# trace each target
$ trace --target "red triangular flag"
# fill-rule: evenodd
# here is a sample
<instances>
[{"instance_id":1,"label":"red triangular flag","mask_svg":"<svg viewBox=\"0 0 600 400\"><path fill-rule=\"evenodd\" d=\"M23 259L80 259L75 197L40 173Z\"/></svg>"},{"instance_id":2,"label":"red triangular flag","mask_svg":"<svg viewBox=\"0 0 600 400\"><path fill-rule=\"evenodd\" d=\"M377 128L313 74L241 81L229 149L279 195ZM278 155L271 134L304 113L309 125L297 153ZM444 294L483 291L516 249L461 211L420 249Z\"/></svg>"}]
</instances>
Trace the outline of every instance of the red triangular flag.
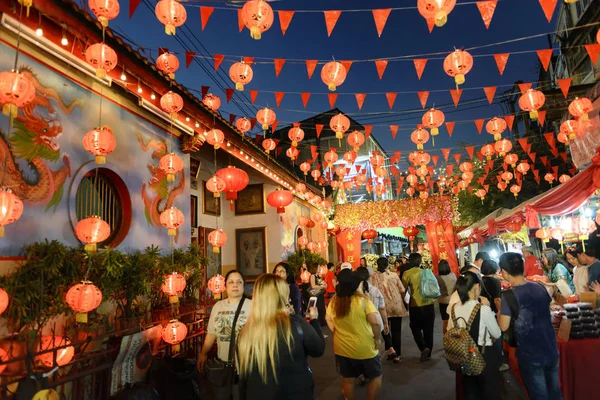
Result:
<instances>
[{"instance_id":1,"label":"red triangular flag","mask_svg":"<svg viewBox=\"0 0 600 400\"><path fill-rule=\"evenodd\" d=\"M222 54L215 54L213 55L214 63L214 67L215 71L218 71L219 67L222 62L224 58L224 55Z\"/></svg>"},{"instance_id":2,"label":"red triangular flag","mask_svg":"<svg viewBox=\"0 0 600 400\"><path fill-rule=\"evenodd\" d=\"M226 88L226 99L227 103L229 103L235 90L234 88Z\"/></svg>"},{"instance_id":3,"label":"red triangular flag","mask_svg":"<svg viewBox=\"0 0 600 400\"><path fill-rule=\"evenodd\" d=\"M566 152L562 152L561 151L560 156L564 161L564 163L567 163L567 158L568 156Z\"/></svg>"},{"instance_id":4,"label":"red triangular flag","mask_svg":"<svg viewBox=\"0 0 600 400\"><path fill-rule=\"evenodd\" d=\"M375 63L379 78L381 80L382 78L388 63L388 61L386 60L376 60Z\"/></svg>"},{"instance_id":5,"label":"red triangular flag","mask_svg":"<svg viewBox=\"0 0 600 400\"><path fill-rule=\"evenodd\" d=\"M234 114L229 114L229 123L232 124L233 124L233 123L235 120L237 116Z\"/></svg>"},{"instance_id":6,"label":"red triangular flag","mask_svg":"<svg viewBox=\"0 0 600 400\"><path fill-rule=\"evenodd\" d=\"M200 6L201 23L201 27L202 31L204 30L207 23L214 10L214 7Z\"/></svg>"},{"instance_id":7,"label":"red triangular flag","mask_svg":"<svg viewBox=\"0 0 600 400\"><path fill-rule=\"evenodd\" d=\"M467 155L468 153L470 159L473 159L474 152L475 146L471 145L472 146L466 146L465 149L467 151Z\"/></svg>"},{"instance_id":8,"label":"red triangular flag","mask_svg":"<svg viewBox=\"0 0 600 400\"><path fill-rule=\"evenodd\" d=\"M489 104L491 104L493 103L493 99L495 95L497 88L497 86L492 86L490 87L484 87L483 89L488 100Z\"/></svg>"},{"instance_id":9,"label":"red triangular flag","mask_svg":"<svg viewBox=\"0 0 600 400\"><path fill-rule=\"evenodd\" d=\"M481 134L483 126L485 120L483 119L475 119L474 122L478 131L479 134Z\"/></svg>"},{"instance_id":10,"label":"red triangular flag","mask_svg":"<svg viewBox=\"0 0 600 400\"><path fill-rule=\"evenodd\" d=\"M243 28L244 30L245 25L242 12L242 8L240 8L237 10L238 18L238 26L239 32L242 32Z\"/></svg>"},{"instance_id":11,"label":"red triangular flag","mask_svg":"<svg viewBox=\"0 0 600 400\"><path fill-rule=\"evenodd\" d=\"M506 123L507 123L507 128L510 130L508 131L512 131L513 124L515 116L513 115L507 115L503 117Z\"/></svg>"},{"instance_id":12,"label":"red triangular flag","mask_svg":"<svg viewBox=\"0 0 600 400\"><path fill-rule=\"evenodd\" d=\"M329 11L324 11L325 20L328 36L328 38L331 34L341 14L341 11L337 10L331 10Z\"/></svg>"},{"instance_id":13,"label":"red triangular flag","mask_svg":"<svg viewBox=\"0 0 600 400\"><path fill-rule=\"evenodd\" d=\"M254 105L256 98L258 94L258 90L250 90L251 103Z\"/></svg>"},{"instance_id":14,"label":"red triangular flag","mask_svg":"<svg viewBox=\"0 0 600 400\"><path fill-rule=\"evenodd\" d=\"M364 125L365 131L365 137L368 139L370 137L373 126L369 125Z\"/></svg>"},{"instance_id":15,"label":"red triangular flag","mask_svg":"<svg viewBox=\"0 0 600 400\"><path fill-rule=\"evenodd\" d=\"M489 1L480 1L476 3L479 10L484 23L488 30L495 11L497 3L497 0L491 0Z\"/></svg>"},{"instance_id":16,"label":"red triangular flag","mask_svg":"<svg viewBox=\"0 0 600 400\"><path fill-rule=\"evenodd\" d=\"M461 154L460 153L457 153L453 154L454 159L457 165L461 163L460 162Z\"/></svg>"},{"instance_id":17,"label":"red triangular flag","mask_svg":"<svg viewBox=\"0 0 600 400\"><path fill-rule=\"evenodd\" d=\"M567 98L572 79L573 78L565 78L561 79L557 79L557 82L566 100L566 98Z\"/></svg>"},{"instance_id":18,"label":"red triangular flag","mask_svg":"<svg viewBox=\"0 0 600 400\"><path fill-rule=\"evenodd\" d=\"M534 176L538 177L539 175L539 170L537 169L533 169L533 166L532 168L532 172ZM534 155L536 154L534 153L533 153Z\"/></svg>"},{"instance_id":19,"label":"red triangular flag","mask_svg":"<svg viewBox=\"0 0 600 400\"><path fill-rule=\"evenodd\" d=\"M328 96L330 107L331 108L333 109L335 106L336 101L338 96L338 94L329 93Z\"/></svg>"},{"instance_id":20,"label":"red triangular flag","mask_svg":"<svg viewBox=\"0 0 600 400\"><path fill-rule=\"evenodd\" d=\"M257 122L256 118L252 117L251 119L250 117L251 130L254 129L255 126ZM258 133L257 136L259 136Z\"/></svg>"},{"instance_id":21,"label":"red triangular flag","mask_svg":"<svg viewBox=\"0 0 600 400\"><path fill-rule=\"evenodd\" d=\"M361 166L362 165L356 164L355 165L356 173L358 174L360 172Z\"/></svg>"},{"instance_id":22,"label":"red triangular flag","mask_svg":"<svg viewBox=\"0 0 600 400\"><path fill-rule=\"evenodd\" d=\"M545 121L546 111L547 110L538 110L538 121L540 126L543 126Z\"/></svg>"},{"instance_id":23,"label":"red triangular flag","mask_svg":"<svg viewBox=\"0 0 600 400\"><path fill-rule=\"evenodd\" d=\"M319 138L321 133L324 126L324 124L315 124L316 130L316 134L317 138Z\"/></svg>"},{"instance_id":24,"label":"red triangular flag","mask_svg":"<svg viewBox=\"0 0 600 400\"><path fill-rule=\"evenodd\" d=\"M306 60L306 64L308 76L309 79L311 79L315 69L318 63L318 60Z\"/></svg>"},{"instance_id":25,"label":"red triangular flag","mask_svg":"<svg viewBox=\"0 0 600 400\"><path fill-rule=\"evenodd\" d=\"M428 91L423 91L417 93L423 109L425 108L428 98L430 92Z\"/></svg>"},{"instance_id":26,"label":"red triangular flag","mask_svg":"<svg viewBox=\"0 0 600 400\"><path fill-rule=\"evenodd\" d=\"M285 34L291 22L292 18L294 15L294 11L284 11L278 10L277 12L278 14L280 26L281 27L282 35L285 36Z\"/></svg>"},{"instance_id":27,"label":"red triangular flag","mask_svg":"<svg viewBox=\"0 0 600 400\"><path fill-rule=\"evenodd\" d=\"M458 104L462 93L462 89L452 89L450 90L449 90L453 101L455 105L456 108Z\"/></svg>"},{"instance_id":28,"label":"red triangular flag","mask_svg":"<svg viewBox=\"0 0 600 400\"><path fill-rule=\"evenodd\" d=\"M353 62L352 60L343 60L345 61L340 61L340 62L344 67L346 71L346 74L348 74Z\"/></svg>"},{"instance_id":29,"label":"red triangular flag","mask_svg":"<svg viewBox=\"0 0 600 400\"><path fill-rule=\"evenodd\" d=\"M362 109L363 104L366 97L366 93L356 93L355 96L357 103L359 111L360 110Z\"/></svg>"},{"instance_id":30,"label":"red triangular flag","mask_svg":"<svg viewBox=\"0 0 600 400\"><path fill-rule=\"evenodd\" d=\"M387 8L389 9L376 9L372 10L374 20L378 34L379 37L381 37L382 32L385 26L390 13L391 13L391 8Z\"/></svg>"},{"instance_id":31,"label":"red triangular flag","mask_svg":"<svg viewBox=\"0 0 600 400\"><path fill-rule=\"evenodd\" d=\"M275 92L276 106L279 107L280 107L280 104L285 94L285 92Z\"/></svg>"},{"instance_id":32,"label":"red triangular flag","mask_svg":"<svg viewBox=\"0 0 600 400\"><path fill-rule=\"evenodd\" d=\"M548 23L550 23L557 3L557 0L539 0L539 2L548 21Z\"/></svg>"},{"instance_id":33,"label":"red triangular flag","mask_svg":"<svg viewBox=\"0 0 600 400\"><path fill-rule=\"evenodd\" d=\"M534 179L539 186L540 183L540 178L539 176L535 176Z\"/></svg>"},{"instance_id":34,"label":"red triangular flag","mask_svg":"<svg viewBox=\"0 0 600 400\"><path fill-rule=\"evenodd\" d=\"M519 142L519 143L521 147L526 153L529 152L528 139L526 138L520 138L516 140Z\"/></svg>"},{"instance_id":35,"label":"red triangular flag","mask_svg":"<svg viewBox=\"0 0 600 400\"><path fill-rule=\"evenodd\" d=\"M387 91L386 96L390 110L392 110L393 107L397 96L397 93L393 92L388 92Z\"/></svg>"},{"instance_id":36,"label":"red triangular flag","mask_svg":"<svg viewBox=\"0 0 600 400\"><path fill-rule=\"evenodd\" d=\"M532 85L532 83L519 83L518 86L520 90L522 95L526 93L527 91L527 90L531 89Z\"/></svg>"},{"instance_id":37,"label":"red triangular flag","mask_svg":"<svg viewBox=\"0 0 600 400\"><path fill-rule=\"evenodd\" d=\"M435 23L434 19L428 18L430 19L426 19L426 24L427 22L428 29L430 33L432 32L435 25Z\"/></svg>"},{"instance_id":38,"label":"red triangular flag","mask_svg":"<svg viewBox=\"0 0 600 400\"><path fill-rule=\"evenodd\" d=\"M282 68L286 61L285 59L280 59L276 58L275 57L274 62L276 77L278 77L280 73Z\"/></svg>"},{"instance_id":39,"label":"red triangular flag","mask_svg":"<svg viewBox=\"0 0 600 400\"><path fill-rule=\"evenodd\" d=\"M301 94L302 102L305 109L307 106L307 104L311 95L311 93L309 92L302 92Z\"/></svg>"},{"instance_id":40,"label":"red triangular flag","mask_svg":"<svg viewBox=\"0 0 600 400\"><path fill-rule=\"evenodd\" d=\"M392 138L395 139L399 126L400 125L390 125L391 135L392 133Z\"/></svg>"},{"instance_id":41,"label":"red triangular flag","mask_svg":"<svg viewBox=\"0 0 600 400\"><path fill-rule=\"evenodd\" d=\"M542 50L537 50L537 54L542 65L545 71L548 71L549 64L552 56L553 50L551 49L546 49Z\"/></svg>"},{"instance_id":42,"label":"red triangular flag","mask_svg":"<svg viewBox=\"0 0 600 400\"><path fill-rule=\"evenodd\" d=\"M416 72L419 80L421 79L423 72L428 60L426 59L415 59L413 60Z\"/></svg>"},{"instance_id":43,"label":"red triangular flag","mask_svg":"<svg viewBox=\"0 0 600 400\"><path fill-rule=\"evenodd\" d=\"M313 159L308 161L312 164L313 161L316 160L318 154L317 150L317 146L315 145L310 145L311 154L312 158Z\"/></svg>"},{"instance_id":44,"label":"red triangular flag","mask_svg":"<svg viewBox=\"0 0 600 400\"><path fill-rule=\"evenodd\" d=\"M499 54L494 54L494 58L496 62L500 75L503 75L509 56L509 53L503 53Z\"/></svg>"},{"instance_id":45,"label":"red triangular flag","mask_svg":"<svg viewBox=\"0 0 600 400\"><path fill-rule=\"evenodd\" d=\"M547 156L540 156L539 158L543 165L546 166L547 166Z\"/></svg>"},{"instance_id":46,"label":"red triangular flag","mask_svg":"<svg viewBox=\"0 0 600 400\"><path fill-rule=\"evenodd\" d=\"M480 161L483 161L483 154L479 151L477 151L476 154Z\"/></svg>"},{"instance_id":47,"label":"red triangular flag","mask_svg":"<svg viewBox=\"0 0 600 400\"><path fill-rule=\"evenodd\" d=\"M528 153L528 155L532 161L534 164L536 159L536 155L537 153L535 152L531 152L533 153Z\"/></svg>"},{"instance_id":48,"label":"red triangular flag","mask_svg":"<svg viewBox=\"0 0 600 400\"><path fill-rule=\"evenodd\" d=\"M596 43L597 44L586 44L585 47L592 62L595 65L597 61L600 54L600 44Z\"/></svg>"},{"instance_id":49,"label":"red triangular flag","mask_svg":"<svg viewBox=\"0 0 600 400\"><path fill-rule=\"evenodd\" d=\"M551 148L550 151L556 159L558 156L558 149L556 148Z\"/></svg>"},{"instance_id":50,"label":"red triangular flag","mask_svg":"<svg viewBox=\"0 0 600 400\"><path fill-rule=\"evenodd\" d=\"M210 88L209 86L201 86L201 95L203 100L204 98L207 94Z\"/></svg>"},{"instance_id":51,"label":"red triangular flag","mask_svg":"<svg viewBox=\"0 0 600 400\"><path fill-rule=\"evenodd\" d=\"M455 128L455 122L446 122L445 125L449 135L449 137L452 137L454 126Z\"/></svg>"},{"instance_id":52,"label":"red triangular flag","mask_svg":"<svg viewBox=\"0 0 600 400\"><path fill-rule=\"evenodd\" d=\"M254 61L254 57L246 56L244 58L244 62L250 66L252 65Z\"/></svg>"},{"instance_id":53,"label":"red triangular flag","mask_svg":"<svg viewBox=\"0 0 600 400\"><path fill-rule=\"evenodd\" d=\"M142 0L129 0L129 18L131 19L136 10L139 5L141 1Z\"/></svg>"},{"instance_id":54,"label":"red triangular flag","mask_svg":"<svg viewBox=\"0 0 600 400\"><path fill-rule=\"evenodd\" d=\"M554 138L554 133L552 132L547 132L549 133L545 133L544 136L547 142L551 148L555 148L556 144L556 142ZM542 159L542 157L539 158Z\"/></svg>"},{"instance_id":55,"label":"red triangular flag","mask_svg":"<svg viewBox=\"0 0 600 400\"><path fill-rule=\"evenodd\" d=\"M276 120L271 124L271 132L275 132L279 122L280 121ZM279 140L276 140L276 142L279 142Z\"/></svg>"}]
</instances>

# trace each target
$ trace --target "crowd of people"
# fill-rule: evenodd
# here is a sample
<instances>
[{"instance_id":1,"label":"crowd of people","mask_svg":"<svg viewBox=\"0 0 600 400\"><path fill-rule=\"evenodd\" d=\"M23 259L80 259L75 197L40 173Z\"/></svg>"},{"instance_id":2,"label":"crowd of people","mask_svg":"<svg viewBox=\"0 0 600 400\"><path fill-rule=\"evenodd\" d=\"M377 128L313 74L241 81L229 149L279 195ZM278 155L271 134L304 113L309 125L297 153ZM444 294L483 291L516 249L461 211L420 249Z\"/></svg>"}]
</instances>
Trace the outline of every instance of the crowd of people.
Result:
<instances>
[{"instance_id":1,"label":"crowd of people","mask_svg":"<svg viewBox=\"0 0 600 400\"><path fill-rule=\"evenodd\" d=\"M462 387L466 399L501 399L501 371L506 369L501 336L515 347L522 380L531 399L561 399L558 383L558 350L549 307L553 296L567 296L593 290L600 294L600 262L593 255L593 250L569 249L563 261L553 249L545 249L539 260L530 248L524 247L523 254L504 252L497 263L484 252L477 253L474 262L465 266L456 277L446 260L439 261L437 280L439 291L434 295L423 289L424 269L420 253L409 254L408 259L399 259L391 269L386 257L377 258L376 269L368 267L364 258L356 270L348 263L309 266L310 278L298 288L293 271L285 261L277 264L272 274L261 275L254 284L252 299L244 297L244 278L239 271L230 271L226 277L227 298L214 304L198 363L199 370L206 372L217 399L314 399L314 381L307 357L321 357L325 350L324 326L332 333L336 368L342 378L340 399L353 399L356 385L366 385L368 399L377 399L382 385L382 360L394 363L402 362L402 319L407 316L414 341L420 352L420 362L427 362L432 356L436 312L434 304L438 302L444 336L455 335L461 329L469 334L485 362L485 367L477 375L461 374ZM215 342L217 346L217 359L209 360L208 355ZM542 282L532 282L527 279L538 275L548 277ZM502 292L501 282L511 287ZM385 351L380 355L380 341Z\"/></svg>"}]
</instances>

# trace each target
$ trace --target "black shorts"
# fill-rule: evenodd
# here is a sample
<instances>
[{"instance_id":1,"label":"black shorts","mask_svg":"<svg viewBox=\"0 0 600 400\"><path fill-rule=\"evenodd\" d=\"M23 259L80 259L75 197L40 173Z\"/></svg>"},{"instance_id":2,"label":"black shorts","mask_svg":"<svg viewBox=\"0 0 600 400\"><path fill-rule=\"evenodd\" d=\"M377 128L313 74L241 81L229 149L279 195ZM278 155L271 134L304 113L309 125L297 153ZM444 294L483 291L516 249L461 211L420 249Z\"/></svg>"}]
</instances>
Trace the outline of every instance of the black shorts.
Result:
<instances>
[{"instance_id":1,"label":"black shorts","mask_svg":"<svg viewBox=\"0 0 600 400\"><path fill-rule=\"evenodd\" d=\"M362 375L367 379L373 379L382 376L382 370L380 356L378 355L370 359L358 360L353 359L338 355L335 355L337 368L340 375L344 378L356 378Z\"/></svg>"},{"instance_id":2,"label":"black shorts","mask_svg":"<svg viewBox=\"0 0 600 400\"><path fill-rule=\"evenodd\" d=\"M449 319L449 315L447 311L449 304L447 304L439 303L439 307L442 320L444 321L448 321Z\"/></svg>"}]
</instances>

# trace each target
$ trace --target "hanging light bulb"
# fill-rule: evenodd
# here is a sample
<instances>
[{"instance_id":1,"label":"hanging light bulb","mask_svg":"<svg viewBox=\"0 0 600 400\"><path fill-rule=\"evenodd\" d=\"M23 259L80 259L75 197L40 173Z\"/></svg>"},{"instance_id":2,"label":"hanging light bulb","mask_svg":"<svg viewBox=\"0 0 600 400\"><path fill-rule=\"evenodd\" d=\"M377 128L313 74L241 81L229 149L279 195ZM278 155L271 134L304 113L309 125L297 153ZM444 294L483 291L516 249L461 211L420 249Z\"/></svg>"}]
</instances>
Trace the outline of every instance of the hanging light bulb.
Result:
<instances>
[{"instance_id":1,"label":"hanging light bulb","mask_svg":"<svg viewBox=\"0 0 600 400\"><path fill-rule=\"evenodd\" d=\"M66 27L64 24L62 27L62 36L61 43L63 46L67 46L69 42L66 35Z\"/></svg>"},{"instance_id":2,"label":"hanging light bulb","mask_svg":"<svg viewBox=\"0 0 600 400\"><path fill-rule=\"evenodd\" d=\"M151 99L154 100L156 99L156 96L153 92L151 95Z\"/></svg>"},{"instance_id":3,"label":"hanging light bulb","mask_svg":"<svg viewBox=\"0 0 600 400\"><path fill-rule=\"evenodd\" d=\"M123 65L122 72L120 78L122 81L126 81L127 79L124 68L124 67Z\"/></svg>"},{"instance_id":4,"label":"hanging light bulb","mask_svg":"<svg viewBox=\"0 0 600 400\"><path fill-rule=\"evenodd\" d=\"M141 94L143 92L142 88L140 84L140 80L138 78L138 81L137 92Z\"/></svg>"},{"instance_id":5,"label":"hanging light bulb","mask_svg":"<svg viewBox=\"0 0 600 400\"><path fill-rule=\"evenodd\" d=\"M35 32L35 35L38 37L42 37L43 35L43 31L41 25L41 12L39 15L39 19L38 26Z\"/></svg>"}]
</instances>

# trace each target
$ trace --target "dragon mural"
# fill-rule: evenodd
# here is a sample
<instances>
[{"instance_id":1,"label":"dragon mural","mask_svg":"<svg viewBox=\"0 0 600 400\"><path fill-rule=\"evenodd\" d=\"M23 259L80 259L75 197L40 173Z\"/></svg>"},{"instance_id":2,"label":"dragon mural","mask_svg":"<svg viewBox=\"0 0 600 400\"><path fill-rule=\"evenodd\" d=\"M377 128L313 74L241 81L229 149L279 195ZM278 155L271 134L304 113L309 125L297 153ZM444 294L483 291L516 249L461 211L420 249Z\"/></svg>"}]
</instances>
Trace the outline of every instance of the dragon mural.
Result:
<instances>
[{"instance_id":1,"label":"dragon mural","mask_svg":"<svg viewBox=\"0 0 600 400\"><path fill-rule=\"evenodd\" d=\"M175 187L169 188L167 180L167 174L159 168L159 162L162 156L167 155L167 147L165 141L153 139L145 140L138 132L136 135L141 148L145 152L152 151L151 155L153 162L146 165L149 171L151 176L149 180L141 186L141 194L145 208L145 215L149 225L157 227L161 227L160 220L160 215L162 211L173 206L176 198L184 192L185 184L185 175L183 171L177 174L176 183Z\"/></svg>"},{"instance_id":2,"label":"dragon mural","mask_svg":"<svg viewBox=\"0 0 600 400\"><path fill-rule=\"evenodd\" d=\"M36 91L36 98L28 105L20 109L17 118L12 121L12 129L7 133L0 129L0 182L4 185L11 188L15 194L27 204L35 206L46 205L46 211L53 206L55 211L63 196L63 188L65 181L71 174L70 158L65 154L61 155L61 150L57 140L63 133L61 122L56 118L57 110L54 104L64 113L70 115L79 104L79 100L74 100L67 105L56 90L42 85L29 67L22 67L21 71L34 84ZM62 165L57 169L50 167L51 163L55 163L62 158Z\"/></svg>"}]
</instances>

